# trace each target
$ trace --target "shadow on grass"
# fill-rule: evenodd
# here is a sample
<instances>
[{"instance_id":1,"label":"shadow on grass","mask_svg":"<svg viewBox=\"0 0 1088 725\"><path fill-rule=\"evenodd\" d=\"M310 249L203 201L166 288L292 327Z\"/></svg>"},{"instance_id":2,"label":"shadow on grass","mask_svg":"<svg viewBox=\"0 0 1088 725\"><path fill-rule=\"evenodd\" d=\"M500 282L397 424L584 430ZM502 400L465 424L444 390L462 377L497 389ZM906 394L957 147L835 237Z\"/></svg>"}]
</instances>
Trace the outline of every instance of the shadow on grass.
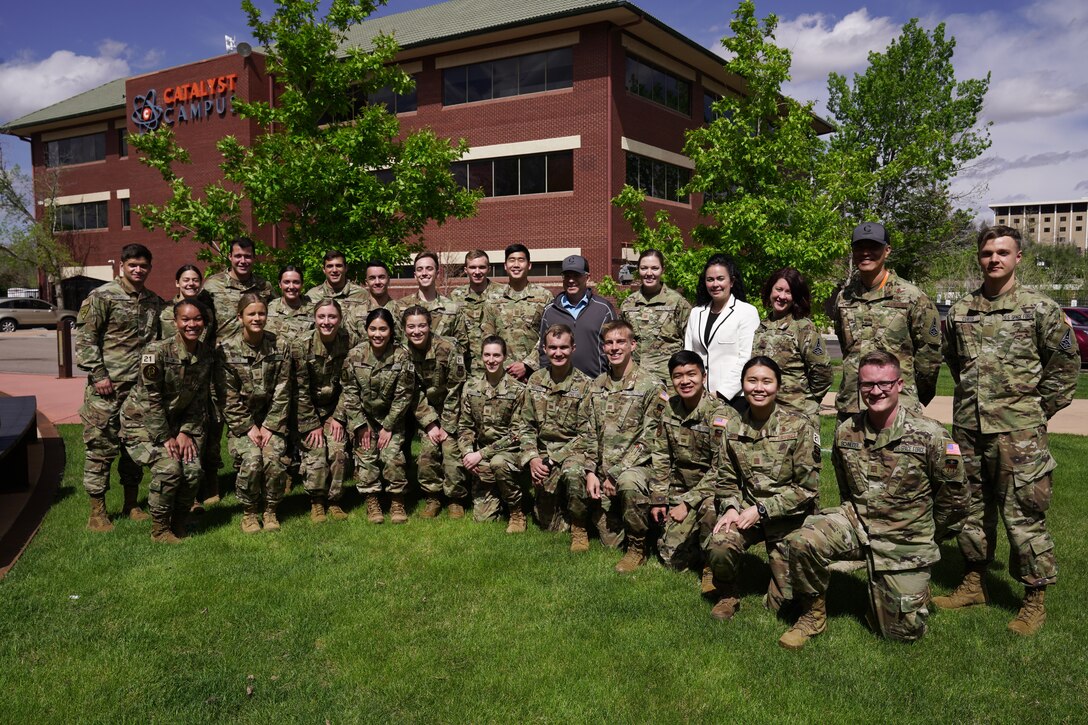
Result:
<instances>
[{"instance_id":1,"label":"shadow on grass","mask_svg":"<svg viewBox=\"0 0 1088 725\"><path fill-rule=\"evenodd\" d=\"M996 606L1013 613L1018 611L1022 601L1022 593L1013 588L1013 582L999 574L1007 570L1007 563L995 559L989 566L986 581L991 606ZM932 583L949 590L954 589L962 580L965 569L964 559L957 545L953 542L941 543L941 559L932 569ZM999 531L998 536L1004 535Z\"/></svg>"}]
</instances>

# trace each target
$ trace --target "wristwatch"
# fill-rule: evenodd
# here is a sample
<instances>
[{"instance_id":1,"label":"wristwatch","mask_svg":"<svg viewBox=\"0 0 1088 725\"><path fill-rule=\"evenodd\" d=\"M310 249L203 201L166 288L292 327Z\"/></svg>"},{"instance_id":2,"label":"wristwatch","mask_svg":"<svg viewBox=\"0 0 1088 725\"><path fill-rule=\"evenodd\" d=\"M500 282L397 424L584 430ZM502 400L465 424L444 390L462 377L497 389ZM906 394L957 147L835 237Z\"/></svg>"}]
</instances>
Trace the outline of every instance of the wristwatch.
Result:
<instances>
[{"instance_id":1,"label":"wristwatch","mask_svg":"<svg viewBox=\"0 0 1088 725\"><path fill-rule=\"evenodd\" d=\"M766 520L768 516L767 508L761 503L757 503L756 506L757 511L761 520Z\"/></svg>"}]
</instances>

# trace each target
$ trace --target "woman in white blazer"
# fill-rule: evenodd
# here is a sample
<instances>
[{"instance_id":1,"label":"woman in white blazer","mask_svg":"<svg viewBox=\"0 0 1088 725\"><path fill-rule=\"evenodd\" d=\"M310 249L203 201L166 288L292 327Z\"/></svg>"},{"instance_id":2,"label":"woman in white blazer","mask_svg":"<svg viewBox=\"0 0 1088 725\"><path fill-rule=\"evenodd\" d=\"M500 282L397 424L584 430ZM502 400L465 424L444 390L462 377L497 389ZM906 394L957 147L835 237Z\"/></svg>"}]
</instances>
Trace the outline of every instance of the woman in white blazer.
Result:
<instances>
[{"instance_id":1,"label":"woman in white blazer","mask_svg":"<svg viewBox=\"0 0 1088 725\"><path fill-rule=\"evenodd\" d=\"M759 324L759 316L755 307L743 301L744 295L743 282L734 263L726 255L716 254L708 258L697 287L696 304L689 317L685 334L685 349L700 354L707 368L707 389L738 407L743 407L743 397L739 394L741 390L741 369L751 356L754 336Z\"/></svg>"}]
</instances>

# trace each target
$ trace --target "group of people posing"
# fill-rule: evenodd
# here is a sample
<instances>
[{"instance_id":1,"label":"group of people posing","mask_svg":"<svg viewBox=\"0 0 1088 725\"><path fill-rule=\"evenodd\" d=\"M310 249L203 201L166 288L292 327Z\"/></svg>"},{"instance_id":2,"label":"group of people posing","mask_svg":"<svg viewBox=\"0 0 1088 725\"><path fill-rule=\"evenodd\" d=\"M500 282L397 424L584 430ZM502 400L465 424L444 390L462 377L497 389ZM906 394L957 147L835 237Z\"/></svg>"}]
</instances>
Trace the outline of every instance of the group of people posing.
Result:
<instances>
[{"instance_id":1,"label":"group of people posing","mask_svg":"<svg viewBox=\"0 0 1088 725\"><path fill-rule=\"evenodd\" d=\"M385 263L368 263L363 287L349 280L344 254L330 250L322 263L326 281L303 294L301 270L288 266L279 275L280 296L253 271L254 243L241 237L229 245L230 270L204 278L193 264L176 271L177 295L169 306L145 287L152 253L140 244L122 249L121 276L92 292L81 308L77 328L78 362L88 372L83 417L91 531L112 529L104 499L115 458L124 492L123 516L151 520L153 540L174 543L186 537L190 512L219 501L220 442L225 428L245 533L278 530L277 508L293 476L310 496L312 522L347 518L344 483L352 479L371 523L409 521L409 496L420 499L420 518L473 516L476 522L508 518L507 533L525 532L530 509L543 530L569 533L571 552L587 552L592 531L606 547L626 547L616 571L634 572L654 550L667 566L702 572L700 585L716 619L732 619L741 604L737 583L745 549L764 542L771 574L763 605L793 622L779 644L797 649L825 629L829 567L834 560L861 561L869 568L872 627L886 637L912 642L924 635L929 603L952 609L988 602L984 571L993 558L999 512L1011 542L1010 570L1026 587L1024 603L1010 630L1029 635L1043 625L1045 587L1057 580L1053 544L1044 524L1054 463L1046 444L1046 420L1071 400L1080 363L1069 326L1053 301L1016 283L1020 233L1004 226L983 231L977 243L984 286L951 307L943 335L935 306L920 290L884 267L890 250L884 226L866 222L853 231L853 275L835 299L834 324L844 360L832 457L842 504L820 509L820 402L833 382L829 351L811 320L809 287L795 269L778 270L761 287L764 321L746 298L735 263L719 254L707 259L694 306L662 283L665 257L652 249L639 257L640 286L617 309L590 290L588 260L575 254L562 261L563 289L557 296L529 280L530 250L518 243L506 248L507 284L490 281L488 254L473 250L464 258L468 285L438 293L439 256L421 251L413 262L418 291L394 301ZM957 535L968 569L963 581L949 596L929 599L929 573L943 537ZM942 357L957 381L953 435L921 412L934 395ZM147 515L137 501L143 466L152 469Z\"/></svg>"}]
</instances>

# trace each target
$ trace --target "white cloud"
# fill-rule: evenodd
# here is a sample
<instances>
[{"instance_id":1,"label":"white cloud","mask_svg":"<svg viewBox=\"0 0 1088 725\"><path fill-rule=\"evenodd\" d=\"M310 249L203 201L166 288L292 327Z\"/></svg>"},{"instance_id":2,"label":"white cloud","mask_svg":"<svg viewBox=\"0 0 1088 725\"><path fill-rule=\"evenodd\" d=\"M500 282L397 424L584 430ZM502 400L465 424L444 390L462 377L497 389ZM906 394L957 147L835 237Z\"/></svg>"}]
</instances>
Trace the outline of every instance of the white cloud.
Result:
<instances>
[{"instance_id":1,"label":"white cloud","mask_svg":"<svg viewBox=\"0 0 1088 725\"><path fill-rule=\"evenodd\" d=\"M112 40L101 42L96 56L80 55L68 50L58 50L41 60L23 55L0 64L0 121L9 121L113 80L130 74L126 45Z\"/></svg>"},{"instance_id":2,"label":"white cloud","mask_svg":"<svg viewBox=\"0 0 1088 725\"><path fill-rule=\"evenodd\" d=\"M832 71L847 75L865 69L869 52L883 50L898 33L900 25L887 17L871 17L865 7L846 15L837 21L825 14L803 14L794 19L781 21L775 34L777 43L793 53L792 79L799 84L815 81L826 83L827 76Z\"/></svg>"}]
</instances>

